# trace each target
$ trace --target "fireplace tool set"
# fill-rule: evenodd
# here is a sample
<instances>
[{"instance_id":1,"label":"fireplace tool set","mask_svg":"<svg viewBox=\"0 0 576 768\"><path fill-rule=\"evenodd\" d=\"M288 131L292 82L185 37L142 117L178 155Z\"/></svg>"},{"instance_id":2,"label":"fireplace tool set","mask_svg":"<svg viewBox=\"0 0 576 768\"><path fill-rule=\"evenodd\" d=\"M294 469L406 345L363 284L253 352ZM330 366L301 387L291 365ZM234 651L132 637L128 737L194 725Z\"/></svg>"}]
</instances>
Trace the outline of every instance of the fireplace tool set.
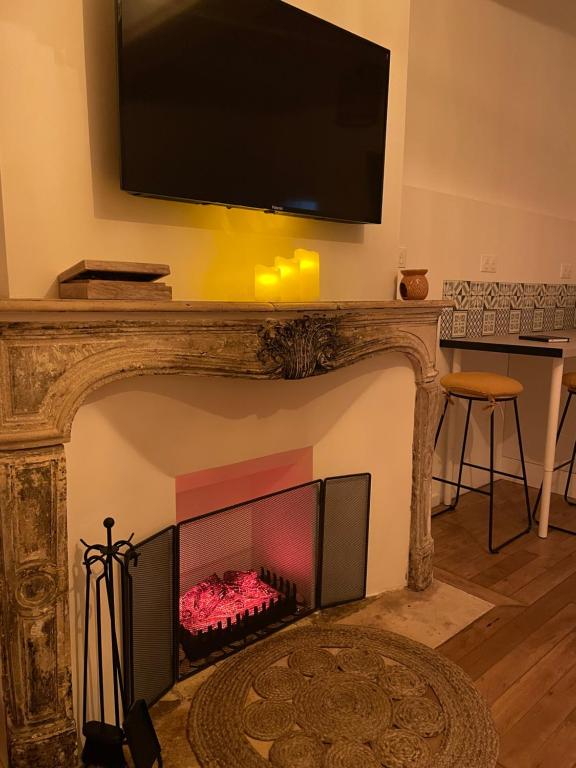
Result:
<instances>
[{"instance_id":1,"label":"fireplace tool set","mask_svg":"<svg viewBox=\"0 0 576 768\"><path fill-rule=\"evenodd\" d=\"M82 760L85 766L97 766L101 768L123 768L127 765L124 755L123 744L128 744L135 768L162 767L161 749L144 700L128 701L127 688L123 674L118 642L115 585L119 576L121 586L129 583L131 578L128 565L132 561L133 566L137 565L138 553L131 543L132 537L112 543L113 518L107 518L102 522L107 532L106 544L90 545L81 540L86 549L83 560L86 571L83 692L83 734L85 738ZM95 593L96 651L99 720L87 720L88 675L89 661L89 636L91 624L91 592ZM114 724L106 723L105 681L104 676L104 633L103 621L109 620L109 636L112 664L112 688L114 712ZM123 714L124 720L120 726L120 710Z\"/></svg>"}]
</instances>

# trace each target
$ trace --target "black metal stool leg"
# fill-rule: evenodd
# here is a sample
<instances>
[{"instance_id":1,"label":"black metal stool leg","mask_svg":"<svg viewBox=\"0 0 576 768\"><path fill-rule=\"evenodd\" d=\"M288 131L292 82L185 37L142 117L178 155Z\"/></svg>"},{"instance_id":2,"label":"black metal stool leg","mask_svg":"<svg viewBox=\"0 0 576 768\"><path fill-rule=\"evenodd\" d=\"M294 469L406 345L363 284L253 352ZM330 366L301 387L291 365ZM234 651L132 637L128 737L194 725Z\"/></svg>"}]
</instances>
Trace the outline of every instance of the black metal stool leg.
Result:
<instances>
[{"instance_id":1,"label":"black metal stool leg","mask_svg":"<svg viewBox=\"0 0 576 768\"><path fill-rule=\"evenodd\" d=\"M529 495L529 488L527 480L527 476L525 462L521 432L517 401L514 399L514 406L518 443L521 463L527 514L527 528L525 532L526 533L530 531L532 526L531 509Z\"/></svg>"},{"instance_id":2,"label":"black metal stool leg","mask_svg":"<svg viewBox=\"0 0 576 768\"><path fill-rule=\"evenodd\" d=\"M571 460L556 466L554 471L569 465L567 481L564 492L564 500L571 506L576 506L576 502L572 501L567 497L576 459L576 440L573 447ZM557 444L562 431L571 401L574 393L570 391L564 407L556 435L556 444ZM538 508L540 504L542 492L542 485L541 485L533 508L532 519L534 522L538 522L537 514ZM549 529L556 530L576 536L576 531L559 526L549 524Z\"/></svg>"},{"instance_id":3,"label":"black metal stool leg","mask_svg":"<svg viewBox=\"0 0 576 768\"><path fill-rule=\"evenodd\" d=\"M564 498L565 502L571 506L576 506L576 502L569 500L568 494L572 477L574 465L576 457L576 440L575 440L568 472L566 484L564 492Z\"/></svg>"},{"instance_id":4,"label":"black metal stool leg","mask_svg":"<svg viewBox=\"0 0 576 768\"><path fill-rule=\"evenodd\" d=\"M449 402L447 395L445 402L441 417L436 431L434 443L434 448L436 448L441 431L445 418Z\"/></svg>"},{"instance_id":5,"label":"black metal stool leg","mask_svg":"<svg viewBox=\"0 0 576 768\"><path fill-rule=\"evenodd\" d=\"M489 536L488 541L489 551L492 553L499 551L493 547L493 529L494 507L494 408L492 408L490 416L489 469Z\"/></svg>"},{"instance_id":6,"label":"black metal stool leg","mask_svg":"<svg viewBox=\"0 0 576 768\"><path fill-rule=\"evenodd\" d=\"M538 520L536 516L539 505L541 500L542 490L542 485L541 485L538 492L534 505L532 512L532 519L533 523L538 523Z\"/></svg>"},{"instance_id":7,"label":"black metal stool leg","mask_svg":"<svg viewBox=\"0 0 576 768\"><path fill-rule=\"evenodd\" d=\"M557 445L565 420L572 397L573 392L570 392L565 404L560 421L557 431L556 436L556 445ZM541 500L542 490L542 485L541 483L534 505L532 514L532 518L533 522L538 522L536 516L539 505Z\"/></svg>"},{"instance_id":8,"label":"black metal stool leg","mask_svg":"<svg viewBox=\"0 0 576 768\"><path fill-rule=\"evenodd\" d=\"M469 422L470 416L471 400L469 400L462 448L458 482L457 484L452 482L449 484L457 486L457 495L454 503L441 510L436 512L431 515L433 518L454 510L458 500L461 484L462 468L466 443ZM449 396L447 393L446 400L438 426L435 434L434 447L436 448L447 411L449 403ZM432 479L441 482L449 482L445 479L434 477Z\"/></svg>"},{"instance_id":9,"label":"black metal stool leg","mask_svg":"<svg viewBox=\"0 0 576 768\"><path fill-rule=\"evenodd\" d=\"M462 481L462 477L465 455L471 412L472 400L468 400L468 406L467 411L464 431L461 451L461 455L459 468L458 479L456 486L456 495L452 504L448 506L448 510L454 510L458 504Z\"/></svg>"},{"instance_id":10,"label":"black metal stool leg","mask_svg":"<svg viewBox=\"0 0 576 768\"><path fill-rule=\"evenodd\" d=\"M522 473L521 478L523 482L527 517L527 527L517 534L509 538L495 547L493 545L493 530L492 525L493 521L492 512L492 496L490 500L491 507L489 548L491 553L497 553L504 547L522 536L526 535L531 530L532 524L532 520L526 469L525 462L518 409L517 400L513 399L517 438L519 450ZM493 412L491 415L491 451L490 455L491 461L491 471L492 469L493 447Z\"/></svg>"}]
</instances>

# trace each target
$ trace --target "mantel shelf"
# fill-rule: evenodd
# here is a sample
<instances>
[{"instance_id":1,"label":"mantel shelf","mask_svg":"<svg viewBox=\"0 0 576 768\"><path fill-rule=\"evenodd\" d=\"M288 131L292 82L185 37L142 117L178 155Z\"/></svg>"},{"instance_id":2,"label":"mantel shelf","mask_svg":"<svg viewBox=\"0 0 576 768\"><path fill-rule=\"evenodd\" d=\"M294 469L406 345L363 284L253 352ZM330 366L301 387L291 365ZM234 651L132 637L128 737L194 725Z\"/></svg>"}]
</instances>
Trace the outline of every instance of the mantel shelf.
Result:
<instances>
[{"instance_id":1,"label":"mantel shelf","mask_svg":"<svg viewBox=\"0 0 576 768\"><path fill-rule=\"evenodd\" d=\"M409 314L415 311L436 311L453 306L452 301L440 300L428 300L424 301L408 300L313 302L291 303L228 302L210 301L161 301L105 300L51 299L16 299L0 299L0 321L7 315L29 313L82 313L86 312L111 313L219 313L224 312L247 313L332 311L368 311L389 310Z\"/></svg>"}]
</instances>

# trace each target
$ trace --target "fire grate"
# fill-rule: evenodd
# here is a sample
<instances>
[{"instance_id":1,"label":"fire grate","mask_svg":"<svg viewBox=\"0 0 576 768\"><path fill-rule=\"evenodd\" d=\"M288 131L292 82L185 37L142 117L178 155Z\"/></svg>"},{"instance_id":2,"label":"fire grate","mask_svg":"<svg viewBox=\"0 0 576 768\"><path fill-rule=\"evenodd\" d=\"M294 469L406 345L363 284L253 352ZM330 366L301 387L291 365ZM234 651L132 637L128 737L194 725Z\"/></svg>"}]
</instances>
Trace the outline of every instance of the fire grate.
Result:
<instances>
[{"instance_id":1,"label":"fire grate","mask_svg":"<svg viewBox=\"0 0 576 768\"><path fill-rule=\"evenodd\" d=\"M179 638L182 651L180 658L180 670L181 678L195 673L219 660L224 655L231 655L262 638L307 615L311 610L297 603L297 586L269 571L262 569L258 578L275 590L275 595L260 605L228 617L225 622L219 620L216 625L210 625L205 629L193 633L186 628L180 617Z\"/></svg>"}]
</instances>

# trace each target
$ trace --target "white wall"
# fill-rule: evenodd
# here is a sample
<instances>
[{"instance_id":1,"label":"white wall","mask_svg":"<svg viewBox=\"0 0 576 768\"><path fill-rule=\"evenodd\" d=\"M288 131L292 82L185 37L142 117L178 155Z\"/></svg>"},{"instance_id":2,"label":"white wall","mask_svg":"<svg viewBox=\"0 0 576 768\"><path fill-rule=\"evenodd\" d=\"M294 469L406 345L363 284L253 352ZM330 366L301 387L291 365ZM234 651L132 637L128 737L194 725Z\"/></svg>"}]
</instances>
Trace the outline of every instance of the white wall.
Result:
<instances>
[{"instance_id":1,"label":"white wall","mask_svg":"<svg viewBox=\"0 0 576 768\"><path fill-rule=\"evenodd\" d=\"M299 0L297 5L392 49L383 218L381 226L331 224L132 197L119 190L113 0L28 0L0 4L0 171L2 214L0 218L0 295L14 297L56 297L56 275L82 258L170 263L174 299L249 298L253 264L291 253L296 246L317 249L321 256L321 294L323 299L383 299L393 297L402 193L410 0ZM78 413L67 454L69 465L69 524L72 586L79 587L79 536L99 540L101 519L110 514L118 519L118 533L134 529L140 538L174 517L174 474L310 444L309 431L317 435L319 471L323 473L374 469L376 514L370 560L385 566L370 582L370 591L404 584L407 553L414 379L404 360L391 355L373 364L300 385L300 392L309 392L310 404L324 386L322 405L309 411L308 423L294 416L289 383L271 383L177 380L160 382L147 379L118 384L99 392ZM371 425L344 459L335 457L350 441L342 437L355 423ZM77 637L79 602L73 599L72 634Z\"/></svg>"},{"instance_id":2,"label":"white wall","mask_svg":"<svg viewBox=\"0 0 576 768\"><path fill-rule=\"evenodd\" d=\"M300 0L300 6L392 49L392 70L385 182L384 224L376 227L312 222L245 211L195 206L133 197L119 190L115 58L114 0L31 0L3 3L0 14L0 175L2 182L9 291L11 297L39 297L56 294L55 277L78 259L89 258L169 262L175 299L248 297L253 263L291 254L295 246L318 249L322 259L322 297L328 299L372 299L392 297L399 228L403 157L407 55L410 0L339 2L328 0Z\"/></svg>"},{"instance_id":3,"label":"white wall","mask_svg":"<svg viewBox=\"0 0 576 768\"><path fill-rule=\"evenodd\" d=\"M444 279L493 280L520 282L560 282L560 263L572 263L576 280L576 99L576 8L572 0L465 0L413 0L411 10L407 113L401 243L407 247L409 267L428 267L432 298L440 297ZM518 377L528 386L520 404L532 485L539 485L546 384L549 371L546 363L473 354L465 356L464 365L469 369L485 368ZM517 449L511 436L513 422L507 414L502 457L508 471L514 470ZM474 434L474 461L486 459L485 425ZM481 254L496 255L497 273L480 273ZM576 431L576 417L566 426L573 435ZM446 371L451 359L448 354L440 366Z\"/></svg>"},{"instance_id":4,"label":"white wall","mask_svg":"<svg viewBox=\"0 0 576 768\"><path fill-rule=\"evenodd\" d=\"M411 16L410 51L402 231L402 241L408 248L408 266L429 266L433 297L440 296L442 279L454 279L559 282L560 262L572 262L576 271L576 152L573 145L576 132L576 103L573 97L576 67L576 40L573 27L566 31L555 26L559 9L576 17L573 0L556 0L540 5L541 19L521 12L536 5L515 0L434 0L413 0ZM480 254L491 253L497 256L497 274L480 273Z\"/></svg>"}]
</instances>

